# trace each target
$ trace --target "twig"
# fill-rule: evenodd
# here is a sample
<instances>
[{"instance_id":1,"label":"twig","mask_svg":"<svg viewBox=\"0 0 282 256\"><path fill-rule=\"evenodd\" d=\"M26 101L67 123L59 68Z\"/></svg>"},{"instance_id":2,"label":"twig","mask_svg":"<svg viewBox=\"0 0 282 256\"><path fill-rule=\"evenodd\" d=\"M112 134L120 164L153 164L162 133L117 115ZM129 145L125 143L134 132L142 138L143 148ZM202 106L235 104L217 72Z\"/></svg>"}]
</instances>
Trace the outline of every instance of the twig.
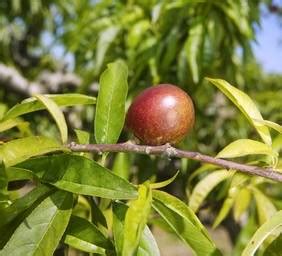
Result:
<instances>
[{"instance_id":1,"label":"twig","mask_svg":"<svg viewBox=\"0 0 282 256\"><path fill-rule=\"evenodd\" d=\"M196 152L180 150L168 144L159 146L137 145L129 142L114 144L77 144L72 142L68 146L72 151L77 152L92 152L100 154L106 152L132 152L141 154L154 155L163 155L169 157L183 158L187 158L203 162L208 163L222 167L228 170L235 170L252 175L256 175L270 179L275 181L282 182L282 172L275 171L273 168L263 168L261 167L248 165L213 157Z\"/></svg>"}]
</instances>

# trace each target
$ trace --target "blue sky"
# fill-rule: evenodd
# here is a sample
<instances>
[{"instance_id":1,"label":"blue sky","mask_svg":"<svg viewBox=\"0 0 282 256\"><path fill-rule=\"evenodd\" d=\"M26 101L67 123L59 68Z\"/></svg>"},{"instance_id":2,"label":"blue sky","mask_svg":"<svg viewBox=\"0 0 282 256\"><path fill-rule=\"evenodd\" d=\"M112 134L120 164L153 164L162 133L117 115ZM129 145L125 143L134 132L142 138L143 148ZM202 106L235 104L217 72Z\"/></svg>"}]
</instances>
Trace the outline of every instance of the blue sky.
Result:
<instances>
[{"instance_id":1,"label":"blue sky","mask_svg":"<svg viewBox=\"0 0 282 256\"><path fill-rule=\"evenodd\" d=\"M280 17L280 24L277 16L272 14L264 13L261 22L261 28L257 28L257 42L253 44L253 48L255 55L259 62L262 66L265 72L270 73L282 73L282 20Z\"/></svg>"}]
</instances>

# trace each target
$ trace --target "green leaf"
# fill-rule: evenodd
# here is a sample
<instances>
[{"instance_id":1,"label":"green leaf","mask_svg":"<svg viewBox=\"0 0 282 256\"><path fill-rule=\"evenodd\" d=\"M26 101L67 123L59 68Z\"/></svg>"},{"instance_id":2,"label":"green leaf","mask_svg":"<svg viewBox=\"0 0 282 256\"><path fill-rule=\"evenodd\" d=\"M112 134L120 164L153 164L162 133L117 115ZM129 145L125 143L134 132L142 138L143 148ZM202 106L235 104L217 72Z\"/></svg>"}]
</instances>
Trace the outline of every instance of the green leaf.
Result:
<instances>
[{"instance_id":1,"label":"green leaf","mask_svg":"<svg viewBox=\"0 0 282 256\"><path fill-rule=\"evenodd\" d=\"M257 126L262 125L266 126L273 129L282 134L282 126L274 122L266 120L255 120L254 120L256 124L257 122Z\"/></svg>"},{"instance_id":2,"label":"green leaf","mask_svg":"<svg viewBox=\"0 0 282 256\"><path fill-rule=\"evenodd\" d=\"M240 191L238 187L231 187L228 192L228 195L226 199L225 199L223 204L213 224L213 228L216 228L226 217L230 211L239 192Z\"/></svg>"},{"instance_id":3,"label":"green leaf","mask_svg":"<svg viewBox=\"0 0 282 256\"><path fill-rule=\"evenodd\" d=\"M97 143L116 143L118 139L124 124L125 116L125 101L127 96L128 86L127 82L128 72L127 66L121 61L117 61L108 65L108 68L102 73L100 80L100 88L98 97L97 102L95 120L95 137Z\"/></svg>"},{"instance_id":4,"label":"green leaf","mask_svg":"<svg viewBox=\"0 0 282 256\"><path fill-rule=\"evenodd\" d=\"M282 234L280 234L266 249L264 252L263 256L277 256L281 255L282 249Z\"/></svg>"},{"instance_id":5,"label":"green leaf","mask_svg":"<svg viewBox=\"0 0 282 256\"><path fill-rule=\"evenodd\" d=\"M7 120L0 123L0 132L2 132L18 126L23 124L27 124L27 122L25 122L19 119L9 119L11 120Z\"/></svg>"},{"instance_id":6,"label":"green leaf","mask_svg":"<svg viewBox=\"0 0 282 256\"><path fill-rule=\"evenodd\" d=\"M105 54L106 54L108 49L113 42L117 36L120 29L118 26L113 26L105 29L104 31L100 32L99 37L97 44L96 54L95 63L95 71L97 75L99 73L103 63L104 63Z\"/></svg>"},{"instance_id":7,"label":"green leaf","mask_svg":"<svg viewBox=\"0 0 282 256\"><path fill-rule=\"evenodd\" d=\"M68 135L68 131L66 121L62 112L56 103L51 99L43 95L35 95L35 99L36 97L46 108L52 116L54 119L59 129L61 136L62 142L65 143L67 142Z\"/></svg>"},{"instance_id":8,"label":"green leaf","mask_svg":"<svg viewBox=\"0 0 282 256\"><path fill-rule=\"evenodd\" d=\"M261 225L266 221L269 219L271 219L273 215L277 212L276 208L269 198L258 189L255 187L251 187L256 203L258 213L259 221L260 225Z\"/></svg>"},{"instance_id":9,"label":"green leaf","mask_svg":"<svg viewBox=\"0 0 282 256\"><path fill-rule=\"evenodd\" d=\"M76 135L78 140L78 143L85 144L91 143L90 142L90 134L89 132L77 129L74 129Z\"/></svg>"},{"instance_id":10,"label":"green leaf","mask_svg":"<svg viewBox=\"0 0 282 256\"><path fill-rule=\"evenodd\" d=\"M123 244L122 249L122 255L125 256L135 255L138 248L141 236L146 224L148 216L150 212L152 200L152 191L147 183L143 185L139 185L138 194L138 198L130 203L129 207L126 213L124 224Z\"/></svg>"},{"instance_id":11,"label":"green leaf","mask_svg":"<svg viewBox=\"0 0 282 256\"><path fill-rule=\"evenodd\" d=\"M72 215L69 223L64 235L63 242L73 247L82 251L93 253L104 254L106 250L113 250L113 246L110 240L106 238L103 234L95 225L83 218L73 215Z\"/></svg>"},{"instance_id":12,"label":"green leaf","mask_svg":"<svg viewBox=\"0 0 282 256\"><path fill-rule=\"evenodd\" d=\"M143 233L142 233L138 249L137 254L137 256L160 256L160 252L157 244L153 235L150 230L148 226L145 226Z\"/></svg>"},{"instance_id":13,"label":"green leaf","mask_svg":"<svg viewBox=\"0 0 282 256\"><path fill-rule=\"evenodd\" d=\"M214 222L213 227L214 228L216 227L224 220L234 204L236 198L242 187L244 187L247 181L249 181L249 176L241 173L238 173L234 172L234 174L232 177L231 183L228 191L228 195L226 199L224 201L223 205L220 210Z\"/></svg>"},{"instance_id":14,"label":"green leaf","mask_svg":"<svg viewBox=\"0 0 282 256\"><path fill-rule=\"evenodd\" d=\"M57 151L69 151L67 148L61 145L56 141L50 138L45 137L41 136L30 136L32 137L27 137L10 141L1 145L0 146L0 154L2 157L4 162L7 167L17 164L31 157Z\"/></svg>"},{"instance_id":15,"label":"green leaf","mask_svg":"<svg viewBox=\"0 0 282 256\"><path fill-rule=\"evenodd\" d=\"M116 252L117 250L117 255L121 255L122 251L123 240L124 228L124 221L126 213L128 209L128 206L120 202L114 202L113 205L113 232L115 244ZM141 236L139 246L137 253L137 256L145 255L148 256L159 256L160 254L159 250L154 237L153 236L150 230L146 225L145 228Z\"/></svg>"},{"instance_id":16,"label":"green leaf","mask_svg":"<svg viewBox=\"0 0 282 256\"><path fill-rule=\"evenodd\" d=\"M89 195L112 199L128 199L135 198L137 195L135 187L127 181L115 175L109 170L103 167L94 161L79 155L63 154L58 155L47 156L31 159L19 165L18 167L33 171L43 182L49 183L61 189L71 192L80 194Z\"/></svg>"},{"instance_id":17,"label":"green leaf","mask_svg":"<svg viewBox=\"0 0 282 256\"><path fill-rule=\"evenodd\" d=\"M155 183L150 184L150 188L152 189L156 189L164 187L168 185L174 181L179 173L179 171L177 171L177 173L172 177L171 178L161 182Z\"/></svg>"},{"instance_id":18,"label":"green leaf","mask_svg":"<svg viewBox=\"0 0 282 256\"><path fill-rule=\"evenodd\" d=\"M1 216L0 220L1 222L2 214L2 208L6 207L6 206L8 203L9 196L8 193L8 179L5 166L4 165L2 160L0 158L0 208Z\"/></svg>"},{"instance_id":19,"label":"green leaf","mask_svg":"<svg viewBox=\"0 0 282 256\"><path fill-rule=\"evenodd\" d=\"M43 200L46 197L54 190L52 187L41 184L28 193L22 197L18 199L15 200L10 206L5 208L1 213L0 223L0 227L10 222L15 219L18 215L22 213L34 205L39 199Z\"/></svg>"},{"instance_id":20,"label":"green leaf","mask_svg":"<svg viewBox=\"0 0 282 256\"><path fill-rule=\"evenodd\" d=\"M245 116L248 120L255 128L261 137L264 142L269 145L271 145L271 138L268 127L266 126L261 124L257 125L257 120L263 120L262 116L260 112L255 104L249 96L240 90L231 85L227 82L221 79L217 79L207 78L207 80L211 82L213 84L225 94L239 109Z\"/></svg>"},{"instance_id":21,"label":"green leaf","mask_svg":"<svg viewBox=\"0 0 282 256\"><path fill-rule=\"evenodd\" d=\"M18 227L10 239L0 253L1 256L11 255L15 256L28 255L36 256L46 255L52 255L56 248L67 226L71 214L73 203L73 198L72 194L62 191L57 191L39 204L32 212Z\"/></svg>"},{"instance_id":22,"label":"green leaf","mask_svg":"<svg viewBox=\"0 0 282 256\"><path fill-rule=\"evenodd\" d=\"M202 203L207 196L218 184L227 179L231 177L235 173L225 170L217 170L208 175L199 181L192 192L192 193L189 200L189 206L192 210L196 212L199 208Z\"/></svg>"},{"instance_id":23,"label":"green leaf","mask_svg":"<svg viewBox=\"0 0 282 256\"><path fill-rule=\"evenodd\" d=\"M196 254L200 256L215 255L221 255L219 251L216 248L215 244L213 243L206 230L192 210L184 203L180 200L164 192L153 190L153 207L160 215L169 225L176 234L188 245L193 249Z\"/></svg>"},{"instance_id":24,"label":"green leaf","mask_svg":"<svg viewBox=\"0 0 282 256\"><path fill-rule=\"evenodd\" d=\"M115 159L113 165L112 171L117 175L127 180L128 180L130 172L130 163L129 154L121 152L116 154Z\"/></svg>"},{"instance_id":25,"label":"green leaf","mask_svg":"<svg viewBox=\"0 0 282 256\"><path fill-rule=\"evenodd\" d=\"M20 168L14 167L8 167L6 170L8 181L26 180L30 180L38 178L34 175L34 173L28 170Z\"/></svg>"},{"instance_id":26,"label":"green leaf","mask_svg":"<svg viewBox=\"0 0 282 256\"><path fill-rule=\"evenodd\" d=\"M249 189L247 188L242 188L237 195L234 202L234 209L233 207L234 219L238 222L242 214L246 211L249 206L251 199L251 193Z\"/></svg>"},{"instance_id":27,"label":"green leaf","mask_svg":"<svg viewBox=\"0 0 282 256\"><path fill-rule=\"evenodd\" d=\"M267 237L277 231L280 232L282 231L281 229L282 223L282 211L278 211L273 215L271 219L268 220L261 226L259 228L255 233L254 235L247 245L242 254L242 256L252 256Z\"/></svg>"},{"instance_id":28,"label":"green leaf","mask_svg":"<svg viewBox=\"0 0 282 256\"><path fill-rule=\"evenodd\" d=\"M47 94L43 96L50 98L59 106L63 106L65 107L69 106L82 105L95 104L96 102L96 98L94 97L84 95L80 94L57 94L49 95ZM11 119L22 115L25 114L45 109L45 106L39 101L34 97L32 97L27 99L16 105L7 112L3 118L3 120Z\"/></svg>"},{"instance_id":29,"label":"green leaf","mask_svg":"<svg viewBox=\"0 0 282 256\"><path fill-rule=\"evenodd\" d=\"M198 22L192 26L189 31L189 35L187 40L186 41L184 46L187 60L188 63L191 71L192 77L194 83L198 83L199 81L199 68L198 56L201 49L201 47L203 40L203 24L202 22Z\"/></svg>"},{"instance_id":30,"label":"green leaf","mask_svg":"<svg viewBox=\"0 0 282 256\"><path fill-rule=\"evenodd\" d=\"M228 145L218 153L216 157L219 158L232 158L244 156L249 155L263 154L264 155L274 156L277 155L277 152L273 151L272 147L261 142L256 141L248 139L240 139L233 142Z\"/></svg>"}]
</instances>

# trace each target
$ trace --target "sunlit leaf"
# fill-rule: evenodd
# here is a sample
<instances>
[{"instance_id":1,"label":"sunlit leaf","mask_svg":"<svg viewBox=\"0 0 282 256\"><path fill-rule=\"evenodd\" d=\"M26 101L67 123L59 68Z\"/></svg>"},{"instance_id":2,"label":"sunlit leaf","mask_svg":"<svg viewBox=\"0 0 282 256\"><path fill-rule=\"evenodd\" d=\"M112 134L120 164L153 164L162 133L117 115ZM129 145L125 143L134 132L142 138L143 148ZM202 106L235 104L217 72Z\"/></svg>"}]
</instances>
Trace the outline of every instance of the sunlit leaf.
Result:
<instances>
[{"instance_id":1,"label":"sunlit leaf","mask_svg":"<svg viewBox=\"0 0 282 256\"><path fill-rule=\"evenodd\" d=\"M95 63L96 72L97 74L99 73L103 63L104 63L105 54L106 54L108 49L115 39L120 29L118 26L113 26L105 29L104 31L100 32L99 37L97 44L97 47Z\"/></svg>"},{"instance_id":2,"label":"sunlit leaf","mask_svg":"<svg viewBox=\"0 0 282 256\"><path fill-rule=\"evenodd\" d=\"M23 121L19 119L10 119L5 121L4 121L0 123L0 132L2 132L18 126L24 124L28 124L28 123Z\"/></svg>"},{"instance_id":3,"label":"sunlit leaf","mask_svg":"<svg viewBox=\"0 0 282 256\"><path fill-rule=\"evenodd\" d=\"M234 217L236 221L238 221L243 213L246 211L250 203L251 199L251 193L249 189L247 188L242 188L237 195L235 199L233 213L234 213Z\"/></svg>"},{"instance_id":4,"label":"sunlit leaf","mask_svg":"<svg viewBox=\"0 0 282 256\"><path fill-rule=\"evenodd\" d=\"M115 244L115 247L118 255L121 255L122 251L123 242L124 236L124 221L126 213L128 209L128 206L120 202L114 202L113 205L113 232ZM154 237L153 236L150 230L146 225L145 228L141 236L139 245L137 253L137 256L144 256L142 255L151 256L159 256L160 254L159 250Z\"/></svg>"},{"instance_id":5,"label":"sunlit leaf","mask_svg":"<svg viewBox=\"0 0 282 256\"><path fill-rule=\"evenodd\" d=\"M261 125L259 124L264 125L275 130L281 134L282 134L282 126L274 122L266 120L254 120L257 124L257 126Z\"/></svg>"},{"instance_id":6,"label":"sunlit leaf","mask_svg":"<svg viewBox=\"0 0 282 256\"><path fill-rule=\"evenodd\" d=\"M61 135L61 139L63 143L66 143L67 141L68 135L68 131L66 121L62 112L56 103L51 99L43 95L35 95L35 99L36 97L46 108L47 109L54 119L59 129Z\"/></svg>"},{"instance_id":7,"label":"sunlit leaf","mask_svg":"<svg viewBox=\"0 0 282 256\"><path fill-rule=\"evenodd\" d=\"M125 102L127 95L128 86L127 82L128 72L127 66L121 61L117 61L108 65L108 68L104 71L100 78L100 88L97 101L95 120L95 137L97 143L116 143L118 139L124 124L125 114Z\"/></svg>"},{"instance_id":8,"label":"sunlit leaf","mask_svg":"<svg viewBox=\"0 0 282 256\"><path fill-rule=\"evenodd\" d=\"M153 207L168 224L172 229L179 237L182 240L189 246L199 255L221 255L212 241L208 234L206 230L192 210L182 201L164 192L153 190Z\"/></svg>"},{"instance_id":9,"label":"sunlit leaf","mask_svg":"<svg viewBox=\"0 0 282 256\"><path fill-rule=\"evenodd\" d=\"M240 139L233 142L228 145L218 153L216 157L219 158L232 158L250 155L262 154L272 156L277 155L277 153L269 146L261 142L256 141L248 139Z\"/></svg>"},{"instance_id":10,"label":"sunlit leaf","mask_svg":"<svg viewBox=\"0 0 282 256\"><path fill-rule=\"evenodd\" d=\"M172 177L171 178L161 182L155 183L150 184L151 189L156 189L164 187L168 185L174 181L179 173L179 171L177 171L177 173Z\"/></svg>"},{"instance_id":11,"label":"sunlit leaf","mask_svg":"<svg viewBox=\"0 0 282 256\"><path fill-rule=\"evenodd\" d=\"M33 136L31 137L27 137L10 141L1 145L0 146L0 154L2 157L4 162L7 167L14 165L34 156L36 156L52 152L59 151L70 151L66 148L53 139L41 136Z\"/></svg>"},{"instance_id":12,"label":"sunlit leaf","mask_svg":"<svg viewBox=\"0 0 282 256\"><path fill-rule=\"evenodd\" d=\"M282 211L279 211L273 215L272 218L267 221L261 226L259 228L255 233L254 235L247 245L242 254L242 256L250 256L254 255L256 251L266 238L270 235L277 231L282 233Z\"/></svg>"},{"instance_id":13,"label":"sunlit leaf","mask_svg":"<svg viewBox=\"0 0 282 256\"><path fill-rule=\"evenodd\" d=\"M18 167L27 169L32 171L43 181L51 184L59 188L70 192L87 195L96 196L112 199L129 199L137 197L137 192L134 186L127 181L114 174L109 170L100 165L94 161L82 156L67 154L57 155L40 157L28 160L25 162L20 164Z\"/></svg>"},{"instance_id":14,"label":"sunlit leaf","mask_svg":"<svg viewBox=\"0 0 282 256\"><path fill-rule=\"evenodd\" d=\"M192 210L196 212L207 196L218 184L227 179L231 177L235 173L225 170L219 170L217 171L213 171L213 172L209 174L198 182L193 190L191 195L189 199L189 206Z\"/></svg>"},{"instance_id":15,"label":"sunlit leaf","mask_svg":"<svg viewBox=\"0 0 282 256\"><path fill-rule=\"evenodd\" d=\"M18 227L5 246L0 252L0 256L13 255L29 255L40 256L43 254L48 255L52 255L60 241L61 238L67 226L71 214L73 203L73 197L70 193L62 191L57 191L49 197L42 201L26 218Z\"/></svg>"},{"instance_id":16,"label":"sunlit leaf","mask_svg":"<svg viewBox=\"0 0 282 256\"><path fill-rule=\"evenodd\" d=\"M96 98L94 97L84 95L80 94L57 94L49 95L47 94L43 96L50 98L59 106L65 106L65 107L69 106L82 105L95 104L96 102ZM45 109L45 106L39 101L34 97L26 99L17 105L16 105L7 112L3 118L3 120L11 119L19 116L25 114L30 113L36 111Z\"/></svg>"},{"instance_id":17,"label":"sunlit leaf","mask_svg":"<svg viewBox=\"0 0 282 256\"><path fill-rule=\"evenodd\" d=\"M130 172L130 163L129 154L121 152L119 153L117 153L117 154L114 161L112 171L117 175L127 180L129 180L128 179Z\"/></svg>"},{"instance_id":18,"label":"sunlit leaf","mask_svg":"<svg viewBox=\"0 0 282 256\"><path fill-rule=\"evenodd\" d=\"M130 203L130 204L125 216L124 227L123 241L122 250L122 255L125 256L135 255L138 248L141 236L144 230L145 226L147 222L147 218L150 212L152 199L152 192L148 184L143 185L139 185L138 194L138 198Z\"/></svg>"},{"instance_id":19,"label":"sunlit leaf","mask_svg":"<svg viewBox=\"0 0 282 256\"><path fill-rule=\"evenodd\" d=\"M263 120L262 116L260 112L255 104L249 96L240 90L230 84L224 80L220 79L216 79L208 78L206 79L211 82L213 84L225 94L239 109L245 116L248 120L255 128L261 137L264 142L269 145L271 145L271 138L268 127L264 125L259 124L258 126L257 124L257 120Z\"/></svg>"}]
</instances>

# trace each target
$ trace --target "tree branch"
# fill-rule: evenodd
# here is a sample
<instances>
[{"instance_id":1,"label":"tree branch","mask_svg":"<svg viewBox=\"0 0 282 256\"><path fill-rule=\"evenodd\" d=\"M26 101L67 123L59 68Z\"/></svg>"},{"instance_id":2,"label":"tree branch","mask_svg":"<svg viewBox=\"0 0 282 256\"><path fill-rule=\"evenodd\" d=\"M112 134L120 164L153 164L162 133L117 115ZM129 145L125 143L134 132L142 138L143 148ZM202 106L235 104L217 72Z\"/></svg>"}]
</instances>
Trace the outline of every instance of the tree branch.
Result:
<instances>
[{"instance_id":1,"label":"tree branch","mask_svg":"<svg viewBox=\"0 0 282 256\"><path fill-rule=\"evenodd\" d=\"M235 162L213 157L196 152L186 151L175 148L168 144L159 146L138 145L128 142L116 144L77 144L73 142L68 145L68 146L72 151L77 152L92 152L100 154L106 152L132 152L141 154L154 155L161 155L169 157L183 158L187 158L203 162L208 163L222 167L228 170L236 170L247 174L256 175L276 181L282 182L282 173L274 170L273 168L265 168L237 163Z\"/></svg>"}]
</instances>

